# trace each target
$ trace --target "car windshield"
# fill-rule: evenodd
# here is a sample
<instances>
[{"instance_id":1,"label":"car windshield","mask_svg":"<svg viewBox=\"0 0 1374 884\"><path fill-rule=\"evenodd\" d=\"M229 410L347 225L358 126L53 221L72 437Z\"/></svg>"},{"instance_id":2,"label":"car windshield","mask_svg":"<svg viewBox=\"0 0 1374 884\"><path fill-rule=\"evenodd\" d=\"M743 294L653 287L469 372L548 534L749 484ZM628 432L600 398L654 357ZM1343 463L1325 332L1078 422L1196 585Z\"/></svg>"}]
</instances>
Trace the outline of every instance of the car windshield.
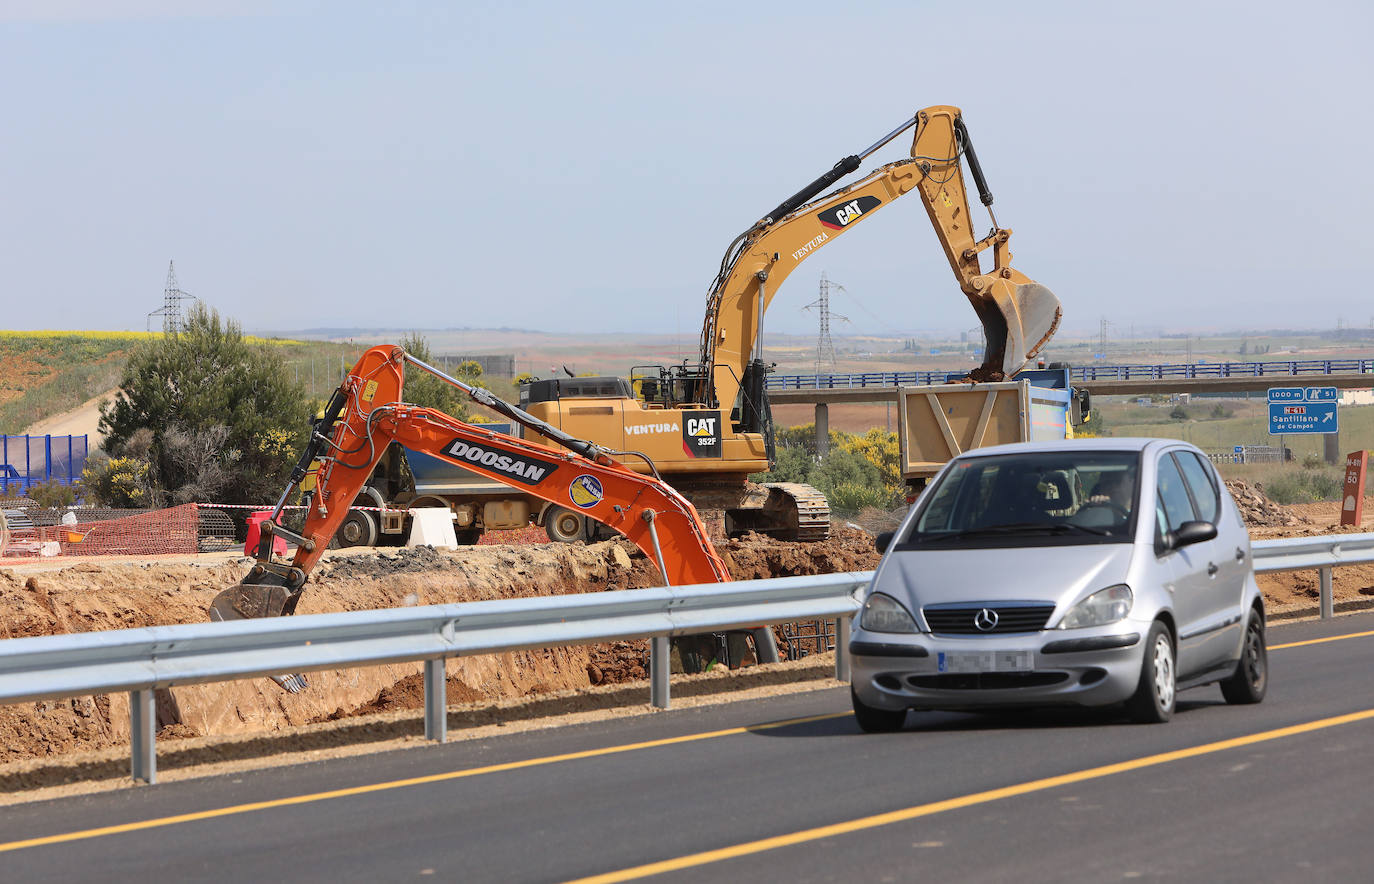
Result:
<instances>
[{"instance_id":1,"label":"car windshield","mask_svg":"<svg viewBox=\"0 0 1374 884\"><path fill-rule=\"evenodd\" d=\"M1139 453L1131 452L1053 450L968 458L955 463L925 495L927 501L901 541L901 546L1027 546L1129 542L1133 535L1138 496Z\"/></svg>"}]
</instances>

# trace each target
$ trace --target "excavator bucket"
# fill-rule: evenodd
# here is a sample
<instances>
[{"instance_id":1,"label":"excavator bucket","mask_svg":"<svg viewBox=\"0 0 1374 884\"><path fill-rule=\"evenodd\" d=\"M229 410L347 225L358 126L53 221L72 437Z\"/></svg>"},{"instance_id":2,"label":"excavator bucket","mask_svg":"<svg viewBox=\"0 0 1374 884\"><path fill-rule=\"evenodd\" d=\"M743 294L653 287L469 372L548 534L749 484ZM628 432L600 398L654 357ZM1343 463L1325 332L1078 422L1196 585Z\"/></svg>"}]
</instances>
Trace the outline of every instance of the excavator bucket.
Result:
<instances>
[{"instance_id":1,"label":"excavator bucket","mask_svg":"<svg viewBox=\"0 0 1374 884\"><path fill-rule=\"evenodd\" d=\"M980 369L981 379L1007 378L1014 374L1039 352L1057 328L1062 314L1060 301L1047 287L1032 281L1020 283L1005 279L996 279L986 292L981 295L981 304L975 302L975 309L983 323L987 348L984 361Z\"/></svg>"},{"instance_id":2,"label":"excavator bucket","mask_svg":"<svg viewBox=\"0 0 1374 884\"><path fill-rule=\"evenodd\" d=\"M212 600L209 612L212 620L221 621L283 616L288 592L283 586L244 584L240 583L221 592Z\"/></svg>"},{"instance_id":3,"label":"excavator bucket","mask_svg":"<svg viewBox=\"0 0 1374 884\"><path fill-rule=\"evenodd\" d=\"M280 616L284 615L288 597L287 590L283 586L244 584L240 583L219 593L212 601L209 608L209 616L212 621L226 621ZM300 674L270 675L272 680L289 693L301 693L308 685L306 678Z\"/></svg>"}]
</instances>

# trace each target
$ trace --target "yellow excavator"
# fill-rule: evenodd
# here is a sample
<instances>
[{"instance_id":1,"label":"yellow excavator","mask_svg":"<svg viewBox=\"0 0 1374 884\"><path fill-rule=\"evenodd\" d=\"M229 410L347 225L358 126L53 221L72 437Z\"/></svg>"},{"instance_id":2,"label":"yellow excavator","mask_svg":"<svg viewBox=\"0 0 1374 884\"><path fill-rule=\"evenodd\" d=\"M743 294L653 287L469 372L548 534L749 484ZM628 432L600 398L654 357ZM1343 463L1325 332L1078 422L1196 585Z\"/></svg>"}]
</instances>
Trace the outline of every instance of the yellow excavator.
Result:
<instances>
[{"instance_id":1,"label":"yellow excavator","mask_svg":"<svg viewBox=\"0 0 1374 884\"><path fill-rule=\"evenodd\" d=\"M746 476L768 470L773 460L771 417L765 390L762 329L766 309L784 280L803 260L880 209L908 193L919 194L959 284L985 328L986 360L969 375L974 382L1008 378L1035 356L1055 331L1062 311L1052 291L1011 267L1010 230L999 226L992 212L993 199L958 107L934 106L921 111L862 152L847 157L754 223L731 243L710 289L697 364L635 367L629 378L579 378L538 380L523 388L520 405L535 416L569 434L611 449L640 451L665 479L694 503L713 532L733 536L752 530L786 539L817 540L829 535L829 506L822 495L810 486L788 483L753 485ZM880 167L853 184L829 190L871 154L914 126L910 157ZM991 230L980 238L975 233L963 176L966 165L991 220ZM596 528L570 509L549 516L563 521L549 535L567 539ZM993 266L985 272L980 259L990 250Z\"/></svg>"}]
</instances>

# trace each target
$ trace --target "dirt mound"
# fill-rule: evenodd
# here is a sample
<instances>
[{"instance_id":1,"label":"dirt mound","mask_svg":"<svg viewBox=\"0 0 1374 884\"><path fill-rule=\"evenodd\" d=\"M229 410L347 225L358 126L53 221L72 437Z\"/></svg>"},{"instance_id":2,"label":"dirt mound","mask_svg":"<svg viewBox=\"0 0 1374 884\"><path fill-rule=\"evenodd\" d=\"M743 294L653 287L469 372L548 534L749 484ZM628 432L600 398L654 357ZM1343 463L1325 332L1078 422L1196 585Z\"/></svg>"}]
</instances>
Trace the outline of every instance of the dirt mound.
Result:
<instances>
[{"instance_id":1,"label":"dirt mound","mask_svg":"<svg viewBox=\"0 0 1374 884\"><path fill-rule=\"evenodd\" d=\"M1309 520L1274 502L1265 496L1262 485L1257 483L1253 485L1242 480L1228 480L1224 483L1232 495L1247 526L1258 527L1276 527L1309 524Z\"/></svg>"},{"instance_id":2,"label":"dirt mound","mask_svg":"<svg viewBox=\"0 0 1374 884\"><path fill-rule=\"evenodd\" d=\"M881 556L875 549L872 535L858 528L837 525L833 527L830 539L823 543L791 543L752 533L717 546L732 577L737 580L869 570L875 568Z\"/></svg>"}]
</instances>

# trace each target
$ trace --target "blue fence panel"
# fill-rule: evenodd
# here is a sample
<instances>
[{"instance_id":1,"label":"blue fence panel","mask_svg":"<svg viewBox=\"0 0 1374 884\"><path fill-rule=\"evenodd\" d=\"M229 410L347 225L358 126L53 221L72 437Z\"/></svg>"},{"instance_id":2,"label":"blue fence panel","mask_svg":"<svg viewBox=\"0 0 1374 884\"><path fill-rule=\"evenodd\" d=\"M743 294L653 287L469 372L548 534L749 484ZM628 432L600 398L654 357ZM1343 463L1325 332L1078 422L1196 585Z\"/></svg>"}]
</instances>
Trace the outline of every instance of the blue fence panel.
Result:
<instances>
[{"instance_id":1,"label":"blue fence panel","mask_svg":"<svg viewBox=\"0 0 1374 884\"><path fill-rule=\"evenodd\" d=\"M0 495L15 496L25 494L32 485L54 481L64 485L74 484L80 479L88 454L88 436L56 436L0 435Z\"/></svg>"}]
</instances>

